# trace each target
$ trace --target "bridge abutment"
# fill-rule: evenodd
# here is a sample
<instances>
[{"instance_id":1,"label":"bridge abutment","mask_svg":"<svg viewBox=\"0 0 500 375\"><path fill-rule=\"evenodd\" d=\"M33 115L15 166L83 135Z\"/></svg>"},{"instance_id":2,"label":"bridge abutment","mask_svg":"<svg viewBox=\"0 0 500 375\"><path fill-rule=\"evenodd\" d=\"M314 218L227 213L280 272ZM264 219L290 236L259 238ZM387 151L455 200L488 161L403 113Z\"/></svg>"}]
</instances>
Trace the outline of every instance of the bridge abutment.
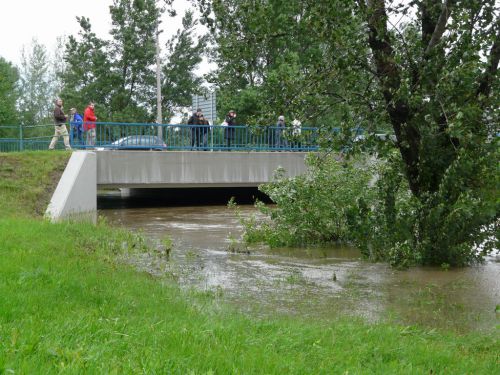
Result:
<instances>
[{"instance_id":1,"label":"bridge abutment","mask_svg":"<svg viewBox=\"0 0 500 375\"><path fill-rule=\"evenodd\" d=\"M86 220L95 221L97 216L97 187L96 170L97 162L95 153L86 151L77 151L72 153L67 165L54 192L45 214L52 221L56 221L68 219L75 220Z\"/></svg>"}]
</instances>

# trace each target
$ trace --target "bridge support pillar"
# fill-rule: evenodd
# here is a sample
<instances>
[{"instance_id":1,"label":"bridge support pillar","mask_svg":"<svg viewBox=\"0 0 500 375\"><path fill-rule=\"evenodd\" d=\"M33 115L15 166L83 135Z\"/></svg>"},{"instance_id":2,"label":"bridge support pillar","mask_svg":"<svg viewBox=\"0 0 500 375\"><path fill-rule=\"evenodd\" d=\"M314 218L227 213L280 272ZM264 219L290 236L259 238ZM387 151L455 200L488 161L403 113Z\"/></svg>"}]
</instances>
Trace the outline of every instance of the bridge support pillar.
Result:
<instances>
[{"instance_id":1,"label":"bridge support pillar","mask_svg":"<svg viewBox=\"0 0 500 375\"><path fill-rule=\"evenodd\" d=\"M95 222L97 217L97 164L95 152L82 151L73 152L53 195L44 215L54 222L66 219L77 220L89 220Z\"/></svg>"}]
</instances>

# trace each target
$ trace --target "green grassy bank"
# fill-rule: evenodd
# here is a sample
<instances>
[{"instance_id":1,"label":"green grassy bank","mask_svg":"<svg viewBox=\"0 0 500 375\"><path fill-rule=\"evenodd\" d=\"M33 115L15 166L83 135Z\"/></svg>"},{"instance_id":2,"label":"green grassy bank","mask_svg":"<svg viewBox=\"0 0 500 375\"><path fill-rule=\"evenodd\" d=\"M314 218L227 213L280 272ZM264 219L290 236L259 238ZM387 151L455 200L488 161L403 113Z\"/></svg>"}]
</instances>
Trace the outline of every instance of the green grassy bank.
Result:
<instances>
[{"instance_id":1,"label":"green grassy bank","mask_svg":"<svg viewBox=\"0 0 500 375\"><path fill-rule=\"evenodd\" d=\"M265 373L338 374L400 373L495 374L500 372L498 332L488 335L472 334L461 336L450 333L387 325L369 325L359 321L343 319L332 323L319 323L282 317L266 320L243 316L220 304L216 296L209 293L183 292L168 280L158 279L137 271L120 261L120 253L136 250L142 246L131 234L100 224L96 226L72 223L51 224L39 218L30 218L38 208L37 199L47 199L47 186L54 185L51 180L67 157L64 153L40 153L35 155L0 154L0 281L0 373L174 373L261 374Z\"/></svg>"}]
</instances>

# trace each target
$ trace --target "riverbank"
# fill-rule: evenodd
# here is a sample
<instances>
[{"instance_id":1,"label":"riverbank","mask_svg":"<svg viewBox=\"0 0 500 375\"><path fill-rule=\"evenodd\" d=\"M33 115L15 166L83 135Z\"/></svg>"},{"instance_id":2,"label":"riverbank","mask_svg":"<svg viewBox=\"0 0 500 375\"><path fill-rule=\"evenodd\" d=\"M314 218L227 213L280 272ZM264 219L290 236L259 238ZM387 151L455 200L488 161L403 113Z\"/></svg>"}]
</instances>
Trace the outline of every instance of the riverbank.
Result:
<instances>
[{"instance_id":1,"label":"riverbank","mask_svg":"<svg viewBox=\"0 0 500 375\"><path fill-rule=\"evenodd\" d=\"M31 216L39 216L41 202L50 199L46 186L54 186L53 176L69 153L42 153L34 155L0 154L0 260L0 372L41 373L63 372L114 373L156 372L163 373L343 373L461 373L487 374L496 373L500 370L498 331L490 335L472 334L461 336L446 332L391 325L370 325L358 320L350 321L343 319L333 323L317 323L291 318L258 319L235 313L220 303L216 294L196 291L182 292L169 278L154 278L123 263L121 255L127 252L146 251L139 238L101 222L95 227L89 224L69 223L52 224Z\"/></svg>"}]
</instances>

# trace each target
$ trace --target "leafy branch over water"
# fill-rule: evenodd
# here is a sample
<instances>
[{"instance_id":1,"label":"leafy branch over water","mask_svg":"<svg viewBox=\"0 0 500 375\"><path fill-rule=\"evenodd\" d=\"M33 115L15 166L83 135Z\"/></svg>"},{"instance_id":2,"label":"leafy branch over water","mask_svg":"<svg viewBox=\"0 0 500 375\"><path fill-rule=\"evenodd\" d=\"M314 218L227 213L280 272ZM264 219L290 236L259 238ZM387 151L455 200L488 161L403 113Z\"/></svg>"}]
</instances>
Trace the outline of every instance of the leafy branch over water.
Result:
<instances>
[{"instance_id":1,"label":"leafy branch over water","mask_svg":"<svg viewBox=\"0 0 500 375\"><path fill-rule=\"evenodd\" d=\"M246 229L242 239L249 243L264 242L272 247L309 245L341 242L355 244L368 259L387 261L395 267L405 268L415 264L433 263L460 266L480 261L483 256L493 251L495 242L495 225L483 226L492 211L484 209L493 201L488 199L486 186L483 200L478 200L466 206L465 200L456 202L455 209L447 213L430 211L411 192L398 164L399 158L390 156L385 161L366 155L340 161L331 155L323 156L310 155L307 160L308 172L302 176L287 179L285 170L277 170L273 181L260 187L261 191L268 195L276 205L269 206L257 201L256 206L266 219L258 219L255 215L245 218L239 215L240 221ZM433 251L434 247L425 245L432 238L440 244L441 251L438 255ZM457 224L464 226L463 217L469 217L468 224L471 228L457 228ZM429 227L422 231L422 222L428 222ZM481 244L481 251L476 250ZM475 236L470 235L471 229ZM233 201L229 206L235 206Z\"/></svg>"}]
</instances>

